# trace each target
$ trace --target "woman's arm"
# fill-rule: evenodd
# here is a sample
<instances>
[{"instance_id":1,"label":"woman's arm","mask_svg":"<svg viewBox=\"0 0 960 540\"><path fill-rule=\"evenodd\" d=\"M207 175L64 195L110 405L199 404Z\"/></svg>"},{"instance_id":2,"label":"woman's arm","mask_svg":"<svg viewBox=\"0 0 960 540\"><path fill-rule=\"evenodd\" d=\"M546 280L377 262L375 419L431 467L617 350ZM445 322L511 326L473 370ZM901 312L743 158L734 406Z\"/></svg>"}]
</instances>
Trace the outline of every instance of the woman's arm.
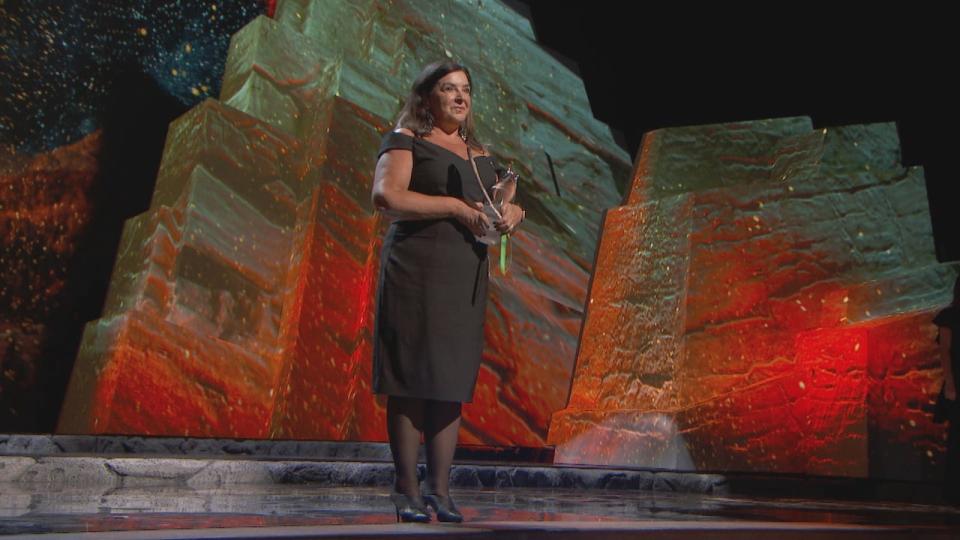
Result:
<instances>
[{"instance_id":1,"label":"woman's arm","mask_svg":"<svg viewBox=\"0 0 960 540\"><path fill-rule=\"evenodd\" d=\"M952 333L950 327L940 327L939 346L944 382L944 395L947 399L956 400L956 387L952 369L951 349Z\"/></svg>"},{"instance_id":2,"label":"woman's arm","mask_svg":"<svg viewBox=\"0 0 960 540\"><path fill-rule=\"evenodd\" d=\"M451 197L441 196L430 196L408 190L412 171L412 151L397 149L382 153L376 167L372 192L372 201L376 209L394 219L432 219L453 217L459 206L465 206L463 202Z\"/></svg>"},{"instance_id":3,"label":"woman's arm","mask_svg":"<svg viewBox=\"0 0 960 540\"><path fill-rule=\"evenodd\" d=\"M464 201L453 197L427 195L408 190L412 173L413 159L410 150L396 149L383 153L377 163L371 196L374 207L391 218L406 220L456 218L476 234L481 235L486 230L488 219L477 207L473 207Z\"/></svg>"}]
</instances>

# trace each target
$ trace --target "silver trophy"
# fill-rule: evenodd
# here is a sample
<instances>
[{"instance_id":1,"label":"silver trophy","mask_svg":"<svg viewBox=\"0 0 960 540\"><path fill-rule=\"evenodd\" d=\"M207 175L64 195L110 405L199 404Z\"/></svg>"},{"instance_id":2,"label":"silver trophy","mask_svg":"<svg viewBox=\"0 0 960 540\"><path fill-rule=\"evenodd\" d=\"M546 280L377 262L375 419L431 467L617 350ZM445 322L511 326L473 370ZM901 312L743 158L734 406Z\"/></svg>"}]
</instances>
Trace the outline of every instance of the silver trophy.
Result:
<instances>
[{"instance_id":1,"label":"silver trophy","mask_svg":"<svg viewBox=\"0 0 960 540\"><path fill-rule=\"evenodd\" d=\"M502 211L504 204L512 201L516 192L519 176L512 168L511 165L504 169L500 169L496 171L498 179L497 183L491 188L492 196L483 206L482 210L487 217L490 223L484 235L476 238L480 242L489 245L494 245L499 242L502 233L496 229L494 223L502 219Z\"/></svg>"}]
</instances>

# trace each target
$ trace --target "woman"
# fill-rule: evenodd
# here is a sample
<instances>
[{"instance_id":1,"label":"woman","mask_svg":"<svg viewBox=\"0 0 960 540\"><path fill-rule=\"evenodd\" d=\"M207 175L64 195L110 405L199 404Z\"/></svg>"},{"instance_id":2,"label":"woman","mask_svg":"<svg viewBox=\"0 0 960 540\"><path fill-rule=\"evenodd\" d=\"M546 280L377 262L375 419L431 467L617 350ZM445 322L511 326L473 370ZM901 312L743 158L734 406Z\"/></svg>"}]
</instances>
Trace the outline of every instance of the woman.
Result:
<instances>
[{"instance_id":1,"label":"woman","mask_svg":"<svg viewBox=\"0 0 960 540\"><path fill-rule=\"evenodd\" d=\"M427 504L435 510L439 521L463 521L449 494L449 474L458 437L462 402L471 401L481 357L489 270L487 246L477 241L492 225L502 234L511 234L523 218L522 208L505 202L500 209L501 218L492 222L481 209L497 180L494 161L476 140L473 123L470 71L454 62L441 62L428 65L417 78L399 116L396 129L383 137L371 195L375 207L393 220L384 240L377 298L373 360L373 392L387 395L387 427L396 475L392 498L397 507L397 521L430 521ZM422 497L417 475L417 456L422 432L426 440L427 480Z\"/></svg>"},{"instance_id":2,"label":"woman","mask_svg":"<svg viewBox=\"0 0 960 540\"><path fill-rule=\"evenodd\" d=\"M953 301L950 306L938 313L933 322L939 327L938 339L944 380L935 415L935 421L947 420L949 424L948 428L944 491L945 500L955 504L960 502L960 430L960 411L957 404L957 392L956 379L957 371L960 366L960 348L955 342L960 332L960 275L954 284Z\"/></svg>"}]
</instances>

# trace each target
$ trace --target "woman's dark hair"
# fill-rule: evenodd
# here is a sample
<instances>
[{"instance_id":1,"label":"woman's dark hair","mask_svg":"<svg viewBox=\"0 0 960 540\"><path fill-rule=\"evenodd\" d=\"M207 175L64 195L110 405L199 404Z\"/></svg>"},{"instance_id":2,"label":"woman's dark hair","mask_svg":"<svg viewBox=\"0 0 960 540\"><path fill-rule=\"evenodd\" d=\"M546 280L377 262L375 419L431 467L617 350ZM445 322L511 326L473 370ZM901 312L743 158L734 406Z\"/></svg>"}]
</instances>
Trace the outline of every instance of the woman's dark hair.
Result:
<instances>
[{"instance_id":1,"label":"woman's dark hair","mask_svg":"<svg viewBox=\"0 0 960 540\"><path fill-rule=\"evenodd\" d=\"M427 135L433 127L433 119L430 110L430 95L437 82L450 73L461 71L466 75L472 91L473 85L472 78L468 69L460 64L451 61L433 62L426 66L414 82L397 121L397 127L411 129L419 138ZM467 143L472 147L482 150L482 146L476 139L474 129L472 105L462 128Z\"/></svg>"}]
</instances>

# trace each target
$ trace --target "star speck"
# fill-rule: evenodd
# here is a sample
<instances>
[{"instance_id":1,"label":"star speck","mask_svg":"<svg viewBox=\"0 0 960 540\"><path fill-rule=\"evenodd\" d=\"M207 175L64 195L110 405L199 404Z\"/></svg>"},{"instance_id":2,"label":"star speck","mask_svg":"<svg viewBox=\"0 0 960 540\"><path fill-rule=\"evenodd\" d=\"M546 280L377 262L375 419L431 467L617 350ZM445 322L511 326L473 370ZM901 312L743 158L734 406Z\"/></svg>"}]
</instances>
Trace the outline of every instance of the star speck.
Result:
<instances>
[{"instance_id":1,"label":"star speck","mask_svg":"<svg viewBox=\"0 0 960 540\"><path fill-rule=\"evenodd\" d=\"M230 3L229 8L199 0L173 0L162 2L143 0L83 0L68 2L53 0L27 0L23 2L0 2L0 145L8 145L23 153L42 152L73 142L99 128L97 119L109 102L119 70L136 70L151 77L162 90L188 107L218 94L230 37L267 8L263 0L240 0Z\"/></svg>"}]
</instances>

